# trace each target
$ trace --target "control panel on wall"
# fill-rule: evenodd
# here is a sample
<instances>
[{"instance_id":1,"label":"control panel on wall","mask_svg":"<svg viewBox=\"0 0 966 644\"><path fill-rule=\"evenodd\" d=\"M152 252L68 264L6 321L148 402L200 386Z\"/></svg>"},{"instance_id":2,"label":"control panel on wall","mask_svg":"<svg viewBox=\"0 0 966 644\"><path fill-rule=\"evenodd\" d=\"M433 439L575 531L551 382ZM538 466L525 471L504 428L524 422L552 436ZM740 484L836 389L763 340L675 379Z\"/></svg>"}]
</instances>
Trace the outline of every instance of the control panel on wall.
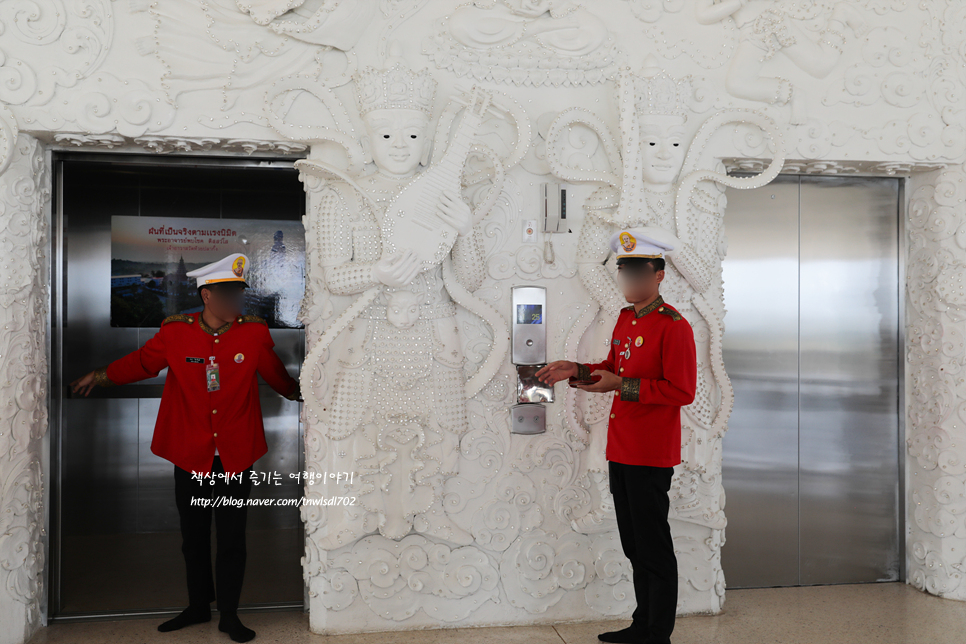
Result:
<instances>
[{"instance_id":1,"label":"control panel on wall","mask_svg":"<svg viewBox=\"0 0 966 644\"><path fill-rule=\"evenodd\" d=\"M546 409L543 404L522 403L510 406L511 426L511 432L517 434L541 434L546 432Z\"/></svg>"},{"instance_id":2,"label":"control panel on wall","mask_svg":"<svg viewBox=\"0 0 966 644\"><path fill-rule=\"evenodd\" d=\"M541 183L541 191L543 207L543 233L569 233L567 213L567 185L553 182Z\"/></svg>"},{"instance_id":3,"label":"control panel on wall","mask_svg":"<svg viewBox=\"0 0 966 644\"><path fill-rule=\"evenodd\" d=\"M546 291L545 287L529 286L512 287L512 363L516 365L546 365L547 330L546 317Z\"/></svg>"},{"instance_id":4,"label":"control panel on wall","mask_svg":"<svg viewBox=\"0 0 966 644\"><path fill-rule=\"evenodd\" d=\"M512 325L512 360L517 372L517 404L510 408L511 432L517 434L539 434L546 431L546 410L541 402L553 402L553 387L538 380L534 375L547 361L547 296L545 287L531 286L512 287L511 307Z\"/></svg>"}]
</instances>

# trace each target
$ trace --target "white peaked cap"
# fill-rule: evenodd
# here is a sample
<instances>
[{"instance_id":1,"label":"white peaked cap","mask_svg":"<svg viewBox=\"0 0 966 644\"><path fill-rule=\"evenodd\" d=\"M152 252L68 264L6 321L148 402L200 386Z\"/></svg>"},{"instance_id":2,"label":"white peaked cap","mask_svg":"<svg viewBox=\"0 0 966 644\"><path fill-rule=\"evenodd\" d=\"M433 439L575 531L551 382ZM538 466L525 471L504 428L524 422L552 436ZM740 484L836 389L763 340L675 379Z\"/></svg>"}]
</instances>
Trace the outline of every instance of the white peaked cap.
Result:
<instances>
[{"instance_id":1,"label":"white peaked cap","mask_svg":"<svg viewBox=\"0 0 966 644\"><path fill-rule=\"evenodd\" d=\"M245 277L248 266L248 259L246 255L239 253L234 253L222 259L187 273L186 276L196 278L198 287L208 284L231 282L238 282L247 287Z\"/></svg>"},{"instance_id":2,"label":"white peaked cap","mask_svg":"<svg viewBox=\"0 0 966 644\"><path fill-rule=\"evenodd\" d=\"M624 229L611 236L610 247L617 255L618 260L623 257L632 258L663 258L665 253L674 250L673 246L664 242L654 239L638 229Z\"/></svg>"}]
</instances>

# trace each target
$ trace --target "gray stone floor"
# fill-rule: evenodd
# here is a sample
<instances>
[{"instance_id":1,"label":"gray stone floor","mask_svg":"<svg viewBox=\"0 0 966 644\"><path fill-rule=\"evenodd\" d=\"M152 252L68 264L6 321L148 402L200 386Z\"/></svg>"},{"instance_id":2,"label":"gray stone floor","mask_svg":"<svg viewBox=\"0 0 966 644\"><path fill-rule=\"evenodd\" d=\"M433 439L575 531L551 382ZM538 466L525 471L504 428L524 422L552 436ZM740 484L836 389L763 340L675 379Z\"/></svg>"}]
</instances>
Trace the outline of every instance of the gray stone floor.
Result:
<instances>
[{"instance_id":1,"label":"gray stone floor","mask_svg":"<svg viewBox=\"0 0 966 644\"><path fill-rule=\"evenodd\" d=\"M723 614L678 618L672 641L676 644L709 643L718 644L852 644L877 643L900 644L962 644L966 639L966 603L929 596L901 583L728 591ZM619 621L531 626L393 632L330 636L312 634L308 630L308 616L302 612L241 613L244 624L258 632L254 642L308 644L595 644L599 632L623 627L630 622ZM211 622L168 633L159 633L155 628L164 618L56 624L40 630L29 644L175 644L231 643L229 637L217 630L217 612Z\"/></svg>"}]
</instances>

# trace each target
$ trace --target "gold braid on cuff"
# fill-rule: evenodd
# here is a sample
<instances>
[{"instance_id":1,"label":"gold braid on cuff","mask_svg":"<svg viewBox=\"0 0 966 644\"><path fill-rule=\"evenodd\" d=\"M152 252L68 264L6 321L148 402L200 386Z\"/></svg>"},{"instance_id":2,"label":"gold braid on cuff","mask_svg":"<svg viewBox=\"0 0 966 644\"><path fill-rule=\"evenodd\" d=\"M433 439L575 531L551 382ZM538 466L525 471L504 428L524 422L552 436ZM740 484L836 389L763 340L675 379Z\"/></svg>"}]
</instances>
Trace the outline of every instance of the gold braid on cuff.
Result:
<instances>
[{"instance_id":1,"label":"gold braid on cuff","mask_svg":"<svg viewBox=\"0 0 966 644\"><path fill-rule=\"evenodd\" d=\"M107 387L117 385L106 375L106 366L98 368L94 371L95 377L94 382L95 384L103 387Z\"/></svg>"},{"instance_id":2,"label":"gold braid on cuff","mask_svg":"<svg viewBox=\"0 0 966 644\"><path fill-rule=\"evenodd\" d=\"M591 376L591 372L589 368L586 364L577 363L577 374L576 379L583 381L590 380Z\"/></svg>"},{"instance_id":3,"label":"gold braid on cuff","mask_svg":"<svg viewBox=\"0 0 966 644\"><path fill-rule=\"evenodd\" d=\"M297 384L296 388L287 396L285 396L286 399L294 401L298 401L301 397L300 384Z\"/></svg>"},{"instance_id":4,"label":"gold braid on cuff","mask_svg":"<svg viewBox=\"0 0 966 644\"><path fill-rule=\"evenodd\" d=\"M623 401L639 402L640 378L633 378L623 377L621 386L620 399Z\"/></svg>"}]
</instances>

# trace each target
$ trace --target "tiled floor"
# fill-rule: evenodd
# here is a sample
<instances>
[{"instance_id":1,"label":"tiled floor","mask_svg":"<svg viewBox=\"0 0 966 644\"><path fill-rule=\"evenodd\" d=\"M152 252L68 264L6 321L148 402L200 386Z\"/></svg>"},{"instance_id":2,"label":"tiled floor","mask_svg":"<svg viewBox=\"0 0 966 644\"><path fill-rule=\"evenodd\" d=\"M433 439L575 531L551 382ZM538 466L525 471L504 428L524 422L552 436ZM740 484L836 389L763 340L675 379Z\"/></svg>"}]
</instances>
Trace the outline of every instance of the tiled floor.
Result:
<instances>
[{"instance_id":1,"label":"tiled floor","mask_svg":"<svg viewBox=\"0 0 966 644\"><path fill-rule=\"evenodd\" d=\"M966 603L926 595L902 583L729 591L723 615L678 618L672 641L676 644L858 644L873 643L896 644L962 644L966 639ZM298 612L241 614L245 624L258 632L254 642L301 644L595 644L599 632L622 627L630 622L604 622L504 628L485 628L377 633L325 637L308 632L308 615ZM29 644L174 644L231 643L227 635L217 631L217 612L211 622L170 633L159 633L156 628L163 618L106 622L54 624L38 633Z\"/></svg>"}]
</instances>

